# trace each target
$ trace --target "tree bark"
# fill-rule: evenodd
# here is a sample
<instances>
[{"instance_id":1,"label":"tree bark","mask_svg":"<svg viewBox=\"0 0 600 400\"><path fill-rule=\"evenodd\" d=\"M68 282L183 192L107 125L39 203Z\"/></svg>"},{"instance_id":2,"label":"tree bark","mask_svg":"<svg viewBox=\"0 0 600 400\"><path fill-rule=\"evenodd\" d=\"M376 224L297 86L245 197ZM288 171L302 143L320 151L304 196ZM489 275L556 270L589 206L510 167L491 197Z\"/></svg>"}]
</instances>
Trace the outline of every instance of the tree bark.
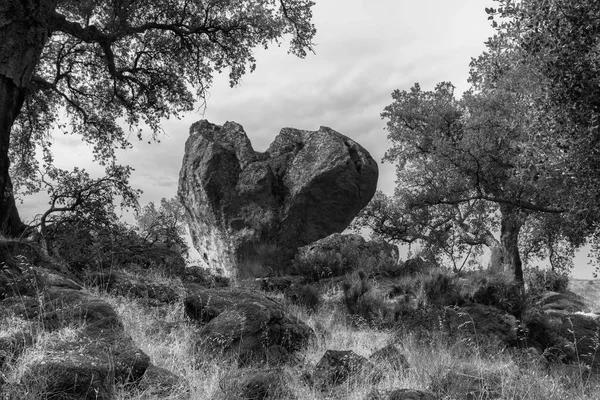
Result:
<instances>
[{"instance_id":1,"label":"tree bark","mask_svg":"<svg viewBox=\"0 0 600 400\"><path fill-rule=\"evenodd\" d=\"M25 89L17 87L11 79L4 76L0 75L0 231L6 234L13 235L19 235L22 231L23 226L16 208L12 185L9 175L9 170L10 164L9 157L10 133L14 122L23 104L25 97Z\"/></svg>"},{"instance_id":2,"label":"tree bark","mask_svg":"<svg viewBox=\"0 0 600 400\"><path fill-rule=\"evenodd\" d=\"M29 93L32 77L50 33L48 25L48 21L56 6L56 0L1 0L0 5L0 230L11 235L18 235L21 231L23 226L16 208L9 172L10 162L9 157L10 137L12 128L22 108L26 97Z\"/></svg>"},{"instance_id":3,"label":"tree bark","mask_svg":"<svg viewBox=\"0 0 600 400\"><path fill-rule=\"evenodd\" d=\"M518 244L519 233L524 221L522 213L512 205L504 204L500 204L501 220L501 227L500 238L502 265L505 271L509 270L514 273L515 280L523 283L523 273Z\"/></svg>"}]
</instances>

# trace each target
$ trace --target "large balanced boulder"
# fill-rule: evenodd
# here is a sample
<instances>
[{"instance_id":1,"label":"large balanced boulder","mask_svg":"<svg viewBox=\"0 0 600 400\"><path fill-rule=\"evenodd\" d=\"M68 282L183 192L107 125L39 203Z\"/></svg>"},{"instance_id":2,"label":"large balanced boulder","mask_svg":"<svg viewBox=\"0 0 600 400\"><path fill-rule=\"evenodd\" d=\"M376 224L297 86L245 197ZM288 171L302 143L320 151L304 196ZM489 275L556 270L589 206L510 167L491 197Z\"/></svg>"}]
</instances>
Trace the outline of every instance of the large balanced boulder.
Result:
<instances>
[{"instance_id":1,"label":"large balanced boulder","mask_svg":"<svg viewBox=\"0 0 600 400\"><path fill-rule=\"evenodd\" d=\"M378 175L377 164L366 150L354 141L330 128L322 127L317 131L283 128L265 153L255 152L241 125L230 121L219 127L203 119L191 126L180 174L178 195L185 208L193 242L207 267L222 268L224 273L235 276L261 276L289 264L298 248L334 233L343 231L357 214L370 200L375 192Z\"/></svg>"},{"instance_id":2,"label":"large balanced boulder","mask_svg":"<svg viewBox=\"0 0 600 400\"><path fill-rule=\"evenodd\" d=\"M374 273L392 271L397 268L399 252L398 247L381 239L367 241L359 234L345 234L335 233L299 249L295 258L295 267L299 273L316 280L329 277L342 275L355 270L361 270Z\"/></svg>"},{"instance_id":3,"label":"large balanced boulder","mask_svg":"<svg viewBox=\"0 0 600 400\"><path fill-rule=\"evenodd\" d=\"M285 313L281 304L271 298L253 290L238 288L217 288L209 289L197 284L187 284L184 304L186 316L200 324L199 345L209 353L222 354L236 357L240 364L247 365L256 362L266 362L270 364L279 364L293 361L295 352L302 349L314 335L314 330L295 317Z\"/></svg>"}]
</instances>

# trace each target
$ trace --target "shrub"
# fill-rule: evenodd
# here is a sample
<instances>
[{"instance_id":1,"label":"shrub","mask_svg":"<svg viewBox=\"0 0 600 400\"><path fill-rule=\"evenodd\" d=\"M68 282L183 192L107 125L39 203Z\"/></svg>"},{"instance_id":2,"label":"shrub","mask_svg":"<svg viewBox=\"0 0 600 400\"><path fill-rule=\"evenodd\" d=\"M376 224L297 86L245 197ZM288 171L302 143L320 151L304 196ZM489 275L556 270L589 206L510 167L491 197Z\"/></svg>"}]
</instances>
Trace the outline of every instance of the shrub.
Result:
<instances>
[{"instance_id":1,"label":"shrub","mask_svg":"<svg viewBox=\"0 0 600 400\"><path fill-rule=\"evenodd\" d=\"M294 275L302 275L309 281L315 282L320 280L343 275L350 271L351 267L347 260L339 260L335 253L328 252L326 253L319 253L317 254L309 260L301 260L296 257L293 262L292 271Z\"/></svg>"},{"instance_id":2,"label":"shrub","mask_svg":"<svg viewBox=\"0 0 600 400\"><path fill-rule=\"evenodd\" d=\"M390 317L393 311L385 304L382 294L373 289L365 274L361 270L357 273L353 274L345 279L342 286L344 296L343 298L346 309L353 322L358 323L365 323L370 326L381 326L391 322Z\"/></svg>"},{"instance_id":3,"label":"shrub","mask_svg":"<svg viewBox=\"0 0 600 400\"><path fill-rule=\"evenodd\" d=\"M316 311L322 303L322 297L318 289L310 284L305 284L307 285L303 285L290 288L286 293L286 296L292 303L306 307L311 310Z\"/></svg>"},{"instance_id":4,"label":"shrub","mask_svg":"<svg viewBox=\"0 0 600 400\"><path fill-rule=\"evenodd\" d=\"M215 272L210 270L211 269L201 267L196 265L192 265L185 268L185 273L182 279L186 282L198 283L199 284L209 288L222 287L228 287L231 283L229 278L224 276L219 275Z\"/></svg>"},{"instance_id":5,"label":"shrub","mask_svg":"<svg viewBox=\"0 0 600 400\"><path fill-rule=\"evenodd\" d=\"M465 303L465 299L461 294L457 282L458 278L445 271L438 270L424 276L424 278L421 284L428 305L439 306L444 306L461 305Z\"/></svg>"},{"instance_id":6,"label":"shrub","mask_svg":"<svg viewBox=\"0 0 600 400\"><path fill-rule=\"evenodd\" d=\"M538 294L547 291L552 291L561 293L567 290L569 282L568 274L564 272L558 272L547 269L541 269L537 267L533 267L525 270L525 282L529 292L532 294Z\"/></svg>"},{"instance_id":7,"label":"shrub","mask_svg":"<svg viewBox=\"0 0 600 400\"><path fill-rule=\"evenodd\" d=\"M519 283L514 280L510 275L499 273L491 273L488 271L475 271L467 276L467 282L462 286L463 295L469 300L475 303L486 305L493 306L509 313L519 318L525 309L526 305L527 299Z\"/></svg>"}]
</instances>

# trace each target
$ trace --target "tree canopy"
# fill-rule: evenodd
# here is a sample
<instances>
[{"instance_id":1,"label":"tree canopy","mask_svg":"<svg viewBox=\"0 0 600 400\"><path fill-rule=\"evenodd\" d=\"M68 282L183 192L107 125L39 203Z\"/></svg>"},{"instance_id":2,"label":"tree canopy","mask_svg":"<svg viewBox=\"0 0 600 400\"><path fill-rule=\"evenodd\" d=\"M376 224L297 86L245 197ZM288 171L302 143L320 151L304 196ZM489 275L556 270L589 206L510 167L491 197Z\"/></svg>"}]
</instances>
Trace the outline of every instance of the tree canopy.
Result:
<instances>
[{"instance_id":1,"label":"tree canopy","mask_svg":"<svg viewBox=\"0 0 600 400\"><path fill-rule=\"evenodd\" d=\"M93 147L96 160L106 162L114 158L116 148L130 147L130 132L141 139L144 128L154 137L161 132L161 120L192 110L198 99L203 99L215 73L228 71L231 85L237 84L242 76L256 67L253 49L280 43L289 37L291 53L303 58L311 50L315 29L311 22L313 1L304 0L219 0L197 1L173 0L116 0L106 1L42 0L34 2L8 0L0 2L0 192L5 197L0 210L0 224L3 231L18 230L20 222L15 211L9 169L12 162L12 173L27 177L32 175L37 167L34 156L38 147L48 148L53 127L80 136Z\"/></svg>"},{"instance_id":2,"label":"tree canopy","mask_svg":"<svg viewBox=\"0 0 600 400\"><path fill-rule=\"evenodd\" d=\"M452 84L442 82L432 91L423 91L417 83L410 91L395 90L392 95L393 103L385 108L382 117L387 120L388 137L393 144L383 160L397 164L397 188L391 199L380 192L357 220L358 226L368 226L378 235L405 242L424 241L434 257L443 255L458 258L477 253L483 245L497 249L494 261L513 271L517 279L522 279L522 257L548 257L553 267L568 268L574 249L585 243L596 231L600 217L599 208L597 109L592 98L598 89L598 50L600 5L589 3L587 8L578 3L557 0L545 1L524 1L498 0L500 7L487 10L498 32L486 44L488 49L471 63L471 88L457 99Z\"/></svg>"},{"instance_id":3,"label":"tree canopy","mask_svg":"<svg viewBox=\"0 0 600 400\"><path fill-rule=\"evenodd\" d=\"M182 255L187 255L188 251L188 246L185 238L186 232L184 207L176 197L168 199L162 198L158 207L152 202L143 207L136 216L137 228L142 239L152 245L156 243L160 243L171 249L177 249Z\"/></svg>"}]
</instances>

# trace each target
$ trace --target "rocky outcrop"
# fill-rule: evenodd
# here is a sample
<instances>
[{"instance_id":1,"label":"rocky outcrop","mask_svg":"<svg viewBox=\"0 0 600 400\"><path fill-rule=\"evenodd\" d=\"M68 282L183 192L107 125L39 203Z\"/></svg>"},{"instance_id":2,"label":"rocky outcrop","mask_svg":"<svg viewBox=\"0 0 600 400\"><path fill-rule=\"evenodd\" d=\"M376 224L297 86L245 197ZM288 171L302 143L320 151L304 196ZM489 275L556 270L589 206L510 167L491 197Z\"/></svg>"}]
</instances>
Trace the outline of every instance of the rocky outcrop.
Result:
<instances>
[{"instance_id":1,"label":"rocky outcrop","mask_svg":"<svg viewBox=\"0 0 600 400\"><path fill-rule=\"evenodd\" d=\"M3 314L24 321L33 321L39 331L35 336L36 340L26 344L39 356L17 361L24 372L20 377L19 384L37 389L41 398L54 398L60 395L66 398L90 398L107 399L112 398L114 385L134 382L142 377L150 363L149 357L140 350L126 333L115 311L105 302L81 290L47 287L38 297L8 298L3 301ZM18 359L19 353L12 357Z\"/></svg>"},{"instance_id":2,"label":"rocky outcrop","mask_svg":"<svg viewBox=\"0 0 600 400\"><path fill-rule=\"evenodd\" d=\"M294 272L307 276L313 280L343 275L351 271L360 270L369 273L374 273L394 270L396 268L399 254L398 247L380 239L367 241L359 234L343 234L335 233L299 249L295 258L294 264L295 268Z\"/></svg>"},{"instance_id":3,"label":"rocky outcrop","mask_svg":"<svg viewBox=\"0 0 600 400\"><path fill-rule=\"evenodd\" d=\"M549 291L540 295L534 305L545 311L564 311L570 313L574 313L579 312L586 313L590 311L590 307L586 303L584 298L570 291L566 291L562 293Z\"/></svg>"},{"instance_id":4,"label":"rocky outcrop","mask_svg":"<svg viewBox=\"0 0 600 400\"><path fill-rule=\"evenodd\" d=\"M228 375L220 386L222 392L217 395L215 400L283 400L293 400L297 398L293 393L289 386L293 379L291 375L282 368L252 369L240 369Z\"/></svg>"},{"instance_id":5,"label":"rocky outcrop","mask_svg":"<svg viewBox=\"0 0 600 400\"><path fill-rule=\"evenodd\" d=\"M9 398L80 399L113 399L117 385L133 387L144 378L146 372L151 365L149 357L139 348L125 331L117 313L107 302L82 289L81 283L60 271L62 266L40 252L34 243L19 243L0 243L1 261L11 267L0 271L0 325L11 327L8 331L4 331L0 343L0 367L8 363L13 364L4 371L10 371L6 380L0 379L0 393L6 393Z\"/></svg>"},{"instance_id":6,"label":"rocky outcrop","mask_svg":"<svg viewBox=\"0 0 600 400\"><path fill-rule=\"evenodd\" d=\"M272 365L294 360L294 352L302 349L314 335L313 330L297 318L286 315L282 307L277 301L252 290L236 288L209 289L196 284L186 284L185 312L187 316L201 324L202 328L199 333L199 343L204 349L217 355L223 354L236 356L241 364L249 364L256 361L267 362Z\"/></svg>"},{"instance_id":7,"label":"rocky outcrop","mask_svg":"<svg viewBox=\"0 0 600 400\"><path fill-rule=\"evenodd\" d=\"M113 294L126 297L143 300L149 305L159 306L165 304L172 304L177 302L181 296L176 289L169 285L164 283L158 283L144 277L124 271L115 271L92 271L87 274L84 281L89 285Z\"/></svg>"},{"instance_id":8,"label":"rocky outcrop","mask_svg":"<svg viewBox=\"0 0 600 400\"><path fill-rule=\"evenodd\" d=\"M231 121L219 126L203 120L192 125L186 145L182 168L180 174L178 195L185 209L194 245L201 255L205 264L214 268L221 267L230 275L262 276L289 263L298 248L334 233L343 231L359 211L368 203L375 192L378 174L377 165L367 151L354 141L327 127L322 127L317 131L306 131L284 127L265 153L255 152L241 125Z\"/></svg>"}]
</instances>

